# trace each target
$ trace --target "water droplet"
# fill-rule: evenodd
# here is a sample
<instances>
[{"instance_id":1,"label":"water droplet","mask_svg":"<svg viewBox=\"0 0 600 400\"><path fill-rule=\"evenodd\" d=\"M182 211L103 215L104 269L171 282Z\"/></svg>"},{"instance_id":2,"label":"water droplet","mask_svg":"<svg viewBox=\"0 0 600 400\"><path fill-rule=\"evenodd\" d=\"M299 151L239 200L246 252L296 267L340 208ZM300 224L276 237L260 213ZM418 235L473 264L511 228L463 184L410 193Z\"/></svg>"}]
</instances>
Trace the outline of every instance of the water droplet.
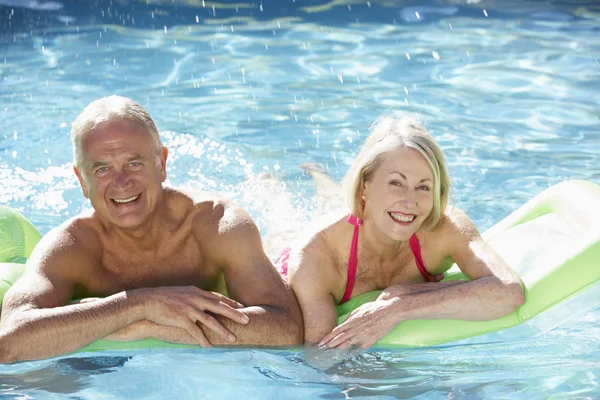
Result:
<instances>
[{"instance_id":1,"label":"water droplet","mask_svg":"<svg viewBox=\"0 0 600 400\"><path fill-rule=\"evenodd\" d=\"M485 16L486 17L488 17L488 14L486 10L484 8L483 13Z\"/></svg>"},{"instance_id":2,"label":"water droplet","mask_svg":"<svg viewBox=\"0 0 600 400\"><path fill-rule=\"evenodd\" d=\"M420 16L418 12L415 12L415 15L417 19L420 19Z\"/></svg>"},{"instance_id":3,"label":"water droplet","mask_svg":"<svg viewBox=\"0 0 600 400\"><path fill-rule=\"evenodd\" d=\"M196 23L199 23L199 17L197 14L195 18L196 18Z\"/></svg>"},{"instance_id":4,"label":"water droplet","mask_svg":"<svg viewBox=\"0 0 600 400\"><path fill-rule=\"evenodd\" d=\"M168 32L167 28L168 27L164 26L164 33L167 34Z\"/></svg>"},{"instance_id":5,"label":"water droplet","mask_svg":"<svg viewBox=\"0 0 600 400\"><path fill-rule=\"evenodd\" d=\"M432 51L432 55L435 60L439 60L440 58L439 54L435 51Z\"/></svg>"},{"instance_id":6,"label":"water droplet","mask_svg":"<svg viewBox=\"0 0 600 400\"><path fill-rule=\"evenodd\" d=\"M407 59L410 60L411 59L409 53L405 53Z\"/></svg>"},{"instance_id":7,"label":"water droplet","mask_svg":"<svg viewBox=\"0 0 600 400\"><path fill-rule=\"evenodd\" d=\"M343 84L344 83L343 78L341 74L339 74L338 77L338 81Z\"/></svg>"}]
</instances>

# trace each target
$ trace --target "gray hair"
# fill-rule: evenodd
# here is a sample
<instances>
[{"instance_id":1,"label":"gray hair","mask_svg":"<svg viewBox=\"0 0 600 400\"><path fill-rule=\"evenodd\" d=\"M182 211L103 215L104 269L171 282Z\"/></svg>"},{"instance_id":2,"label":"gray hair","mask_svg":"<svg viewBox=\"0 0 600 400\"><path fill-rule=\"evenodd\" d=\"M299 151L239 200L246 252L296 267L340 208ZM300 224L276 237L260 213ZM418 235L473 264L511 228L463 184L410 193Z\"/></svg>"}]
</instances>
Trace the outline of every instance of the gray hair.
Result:
<instances>
[{"instance_id":1,"label":"gray hair","mask_svg":"<svg viewBox=\"0 0 600 400\"><path fill-rule=\"evenodd\" d=\"M147 111L140 105L131 99L119 96L113 95L96 100L89 104L79 115L72 124L71 133L71 139L73 146L73 154L76 166L80 168L83 157L81 148L82 136L102 123L119 120L123 120L131 122L140 128L149 135L153 147L158 155L163 147L156 125Z\"/></svg>"},{"instance_id":2,"label":"gray hair","mask_svg":"<svg viewBox=\"0 0 600 400\"><path fill-rule=\"evenodd\" d=\"M438 224L447 205L451 185L443 153L436 141L419 121L410 117L381 116L370 126L370 134L365 140L358 155L345 176L343 185L346 202L353 214L360 218L364 217L363 207L361 201L363 187L383 161L381 155L398 147L404 146L416 149L423 156L430 166L434 178L433 201L433 209L422 225L422 229L431 230Z\"/></svg>"}]
</instances>

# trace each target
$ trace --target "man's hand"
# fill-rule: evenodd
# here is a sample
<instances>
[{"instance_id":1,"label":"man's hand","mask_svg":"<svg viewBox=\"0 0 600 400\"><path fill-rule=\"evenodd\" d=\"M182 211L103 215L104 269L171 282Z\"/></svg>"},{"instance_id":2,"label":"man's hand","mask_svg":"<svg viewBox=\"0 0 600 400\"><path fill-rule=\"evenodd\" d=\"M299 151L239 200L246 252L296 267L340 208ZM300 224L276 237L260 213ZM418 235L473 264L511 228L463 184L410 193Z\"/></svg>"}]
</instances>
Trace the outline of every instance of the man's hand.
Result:
<instances>
[{"instance_id":1,"label":"man's hand","mask_svg":"<svg viewBox=\"0 0 600 400\"><path fill-rule=\"evenodd\" d=\"M202 347L211 347L212 345L205 335L202 326L210 329L228 342L235 342L237 338L214 317L210 314L221 315L240 324L248 324L249 318L238 309L245 307L239 303L220 294L202 290L194 286L186 287L164 287L136 289L130 292L134 297L143 296L145 315L147 319L158 324L181 328L187 331Z\"/></svg>"}]
</instances>

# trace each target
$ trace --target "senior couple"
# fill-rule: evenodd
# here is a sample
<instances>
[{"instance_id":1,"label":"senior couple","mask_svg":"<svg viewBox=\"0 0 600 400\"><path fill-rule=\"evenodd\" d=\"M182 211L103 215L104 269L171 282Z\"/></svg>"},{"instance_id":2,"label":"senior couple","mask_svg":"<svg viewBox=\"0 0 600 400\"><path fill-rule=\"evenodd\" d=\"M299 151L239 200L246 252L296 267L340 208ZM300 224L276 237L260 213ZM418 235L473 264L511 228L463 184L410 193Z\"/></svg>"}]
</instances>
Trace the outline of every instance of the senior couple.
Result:
<instances>
[{"instance_id":1,"label":"senior couple","mask_svg":"<svg viewBox=\"0 0 600 400\"><path fill-rule=\"evenodd\" d=\"M284 251L274 266L264 252L258 228L245 210L214 194L192 193L164 186L168 152L151 117L136 101L112 95L89 104L75 120L71 131L74 153L74 170L85 196L94 209L75 217L45 235L30 257L26 272L4 297L0 322L0 361L5 363L52 357L76 350L98 339L123 341L147 338L205 346L294 346L304 343L326 348L368 348L402 321L414 319L450 318L468 320L491 320L511 313L524 303L524 294L519 278L481 238L471 219L456 207L447 207L450 184L442 151L422 125L411 118L384 117L377 120L347 174L344 185L348 211L299 236L299 242ZM383 290L377 300L358 308L338 327L335 306L365 292ZM454 261L471 282L439 282Z\"/></svg>"}]
</instances>

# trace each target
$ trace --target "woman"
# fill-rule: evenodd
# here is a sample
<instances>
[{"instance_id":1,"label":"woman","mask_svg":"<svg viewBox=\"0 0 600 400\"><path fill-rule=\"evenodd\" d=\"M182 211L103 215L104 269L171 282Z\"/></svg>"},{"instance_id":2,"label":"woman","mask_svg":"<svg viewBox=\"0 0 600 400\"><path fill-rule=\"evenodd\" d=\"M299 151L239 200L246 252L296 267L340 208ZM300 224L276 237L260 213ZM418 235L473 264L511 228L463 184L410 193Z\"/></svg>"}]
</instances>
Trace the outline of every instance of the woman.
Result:
<instances>
[{"instance_id":1,"label":"woman","mask_svg":"<svg viewBox=\"0 0 600 400\"><path fill-rule=\"evenodd\" d=\"M283 253L275 264L286 275L302 309L305 326L305 341L327 348L369 347L388 333L398 324L406 320L444 318L480 321L499 318L513 312L524 303L524 292L518 276L481 238L474 224L465 213L454 207L447 207L450 184L442 151L426 129L416 119L385 116L377 120L345 178L344 189L350 212L327 223L303 239L300 245ZM357 308L344 323L338 326L335 305L365 292L383 290L377 300ZM455 262L471 281L441 283L442 274Z\"/></svg>"}]
</instances>

